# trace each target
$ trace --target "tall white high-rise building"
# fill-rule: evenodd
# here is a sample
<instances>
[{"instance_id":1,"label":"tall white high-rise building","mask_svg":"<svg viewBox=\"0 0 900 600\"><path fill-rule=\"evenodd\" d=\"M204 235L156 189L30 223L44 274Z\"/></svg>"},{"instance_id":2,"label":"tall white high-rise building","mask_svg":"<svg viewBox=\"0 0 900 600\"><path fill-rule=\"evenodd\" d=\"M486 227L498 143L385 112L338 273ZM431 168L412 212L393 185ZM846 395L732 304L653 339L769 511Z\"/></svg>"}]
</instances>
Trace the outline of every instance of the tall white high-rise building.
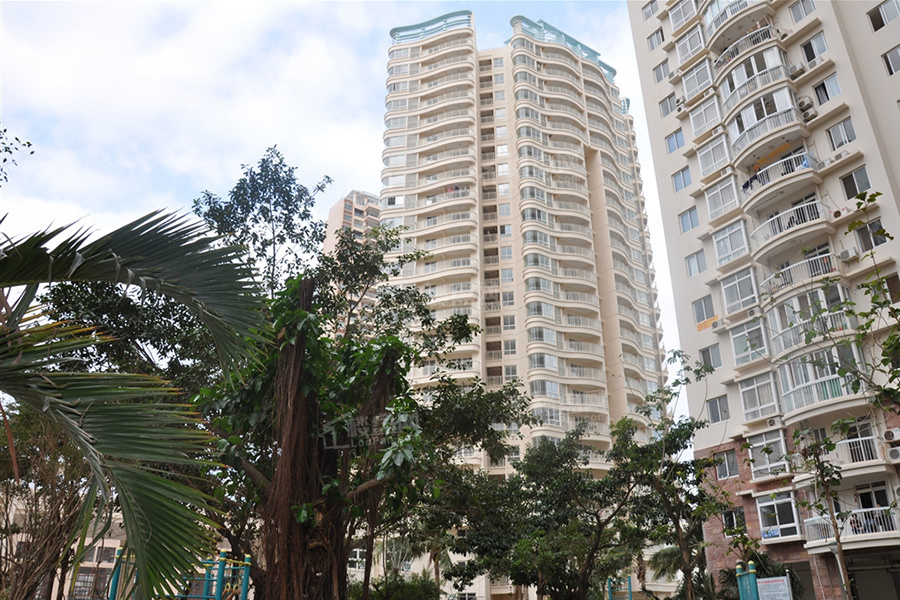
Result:
<instances>
[{"instance_id":1,"label":"tall white high-rise building","mask_svg":"<svg viewBox=\"0 0 900 600\"><path fill-rule=\"evenodd\" d=\"M857 324L838 309L844 300L866 303L857 286L879 265L895 293L900 287L895 260L900 254L900 242L878 234L881 228L900 235L900 73L900 2L889 1L761 0L656 0L628 2L658 181L681 345L685 352L716 368L710 378L687 391L691 414L712 422L696 439L696 454L720 458L714 477L730 495L735 507L705 525L710 572L734 565L726 529L743 525L775 559L787 563L806 582L806 598L841 599L839 574L833 553L835 533L827 519L804 505L821 499L809 478L790 476L785 454L792 451L792 435L797 428L810 428L818 435L831 435L830 424L839 419L853 419L847 439L838 439L831 460L842 467L843 480L835 507L841 514L843 544L859 598L900 597L900 516L894 507L900 498L897 417L874 407L864 389L856 393L837 365L872 355L872 347L838 349L831 342L809 342L806 334L813 327L852 337ZM856 209L856 193L880 190L884 195L867 214ZM868 223L848 235L848 225L857 219ZM814 312L835 307L826 322Z\"/></svg>"},{"instance_id":2,"label":"tall white high-rise building","mask_svg":"<svg viewBox=\"0 0 900 600\"><path fill-rule=\"evenodd\" d=\"M610 447L610 424L626 414L647 426L648 422L634 411L663 382L661 334L633 121L614 81L615 72L596 51L545 22L513 17L511 39L501 48L478 50L471 11L457 11L422 23L393 29L388 65L381 223L407 227L402 248L428 250L430 258L408 266L395 284L415 286L432 295L437 315L467 314L483 331L472 343L459 346L453 356L461 378L480 376L491 387L519 378L544 424L523 432L522 447L540 438L559 439L580 421L589 423L584 443L591 458L590 467L600 476L606 467L595 452ZM482 582L465 598L507 598L513 592L505 582ZM475 449L461 449L466 461L501 477L511 471L509 464L493 465ZM435 367L427 364L414 374L417 383L427 385ZM643 427L637 436L650 435Z\"/></svg>"}]
</instances>

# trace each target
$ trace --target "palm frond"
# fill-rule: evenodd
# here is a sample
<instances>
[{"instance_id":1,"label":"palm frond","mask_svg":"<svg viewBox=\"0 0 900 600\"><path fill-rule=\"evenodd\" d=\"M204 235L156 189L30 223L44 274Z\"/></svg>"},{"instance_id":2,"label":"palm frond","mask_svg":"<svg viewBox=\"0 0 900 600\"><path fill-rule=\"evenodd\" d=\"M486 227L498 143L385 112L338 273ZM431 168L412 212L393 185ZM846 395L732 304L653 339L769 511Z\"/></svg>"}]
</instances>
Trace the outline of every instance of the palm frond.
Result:
<instances>
[{"instance_id":1,"label":"palm frond","mask_svg":"<svg viewBox=\"0 0 900 600\"><path fill-rule=\"evenodd\" d=\"M0 243L0 287L7 287L66 281L99 281L137 286L163 294L183 304L200 319L213 335L223 368L232 369L256 353L256 342L261 339L264 327L261 306L250 268L241 260L243 250L237 247L215 247L214 238L205 236L205 226L178 215L154 212L93 241L88 242L89 232L83 228L72 231L72 226L58 227ZM48 244L61 238L52 249Z\"/></svg>"}]
</instances>

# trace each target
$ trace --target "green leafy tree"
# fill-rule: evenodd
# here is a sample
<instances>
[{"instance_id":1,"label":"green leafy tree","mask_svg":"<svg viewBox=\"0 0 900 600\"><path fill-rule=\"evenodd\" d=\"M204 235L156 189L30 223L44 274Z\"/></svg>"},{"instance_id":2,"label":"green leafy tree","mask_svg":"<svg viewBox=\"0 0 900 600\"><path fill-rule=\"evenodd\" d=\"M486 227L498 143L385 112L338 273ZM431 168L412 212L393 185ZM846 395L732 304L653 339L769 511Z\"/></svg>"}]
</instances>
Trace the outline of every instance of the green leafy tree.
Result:
<instances>
[{"instance_id":1,"label":"green leafy tree","mask_svg":"<svg viewBox=\"0 0 900 600\"><path fill-rule=\"evenodd\" d=\"M83 456L90 471L82 520L83 526L113 503L123 516L127 537L126 550L133 555L138 596L163 594L215 546L209 519L202 515L209 500L192 487L162 476L166 466L190 464L208 448L209 436L196 428L196 416L188 407L170 402L176 391L159 378L142 375L79 370L83 365L72 355L107 340L81 324L49 321L31 306L41 284L61 281L100 282L146 287L185 305L211 333L222 368L229 370L255 356L263 322L254 286L236 248L215 248L202 227L177 216L153 213L90 242L86 231L68 232L66 226L6 240L0 251L0 305L0 391L14 400L18 411L38 414L52 423ZM12 454L11 469L18 478L17 454Z\"/></svg>"},{"instance_id":2,"label":"green leafy tree","mask_svg":"<svg viewBox=\"0 0 900 600\"><path fill-rule=\"evenodd\" d=\"M295 168L286 164L283 157L276 147L270 147L256 166L243 165L244 174L225 200L206 190L194 202L194 212L205 220L209 226L222 236L227 244L244 246L250 254L251 259L262 270L262 280L271 299L289 277L297 274L305 258L317 253L324 238L324 224L311 218L315 195L332 182L327 176L311 190L296 181Z\"/></svg>"},{"instance_id":3,"label":"green leafy tree","mask_svg":"<svg viewBox=\"0 0 900 600\"><path fill-rule=\"evenodd\" d=\"M8 167L16 165L15 156L21 152L34 153L31 142L15 137L9 137L8 129L0 129L0 184L8 182Z\"/></svg>"}]
</instances>

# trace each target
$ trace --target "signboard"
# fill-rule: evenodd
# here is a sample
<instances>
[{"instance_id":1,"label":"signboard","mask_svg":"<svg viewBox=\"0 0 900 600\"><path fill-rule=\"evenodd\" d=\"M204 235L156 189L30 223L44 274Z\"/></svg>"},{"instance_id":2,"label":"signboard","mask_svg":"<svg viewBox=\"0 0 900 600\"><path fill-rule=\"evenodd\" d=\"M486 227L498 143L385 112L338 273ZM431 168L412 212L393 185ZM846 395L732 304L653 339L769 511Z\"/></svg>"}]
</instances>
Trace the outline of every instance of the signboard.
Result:
<instances>
[{"instance_id":1,"label":"signboard","mask_svg":"<svg viewBox=\"0 0 900 600\"><path fill-rule=\"evenodd\" d=\"M785 576L780 577L760 578L757 581L758 596L759 600L793 600L789 578Z\"/></svg>"},{"instance_id":2,"label":"signboard","mask_svg":"<svg viewBox=\"0 0 900 600\"><path fill-rule=\"evenodd\" d=\"M718 321L718 314L708 319L697 324L697 331L699 332L709 328L716 322Z\"/></svg>"}]
</instances>

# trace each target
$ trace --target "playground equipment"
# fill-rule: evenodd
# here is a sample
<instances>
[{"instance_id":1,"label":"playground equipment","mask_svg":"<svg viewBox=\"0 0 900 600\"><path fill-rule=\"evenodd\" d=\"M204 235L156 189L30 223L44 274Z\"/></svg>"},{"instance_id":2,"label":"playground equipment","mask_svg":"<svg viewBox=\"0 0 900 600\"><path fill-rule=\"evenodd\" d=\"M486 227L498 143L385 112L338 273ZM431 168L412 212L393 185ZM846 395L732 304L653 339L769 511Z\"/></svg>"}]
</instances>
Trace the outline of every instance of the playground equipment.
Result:
<instances>
[{"instance_id":1,"label":"playground equipment","mask_svg":"<svg viewBox=\"0 0 900 600\"><path fill-rule=\"evenodd\" d=\"M165 597L173 600L247 600L249 588L250 556L246 555L244 561L228 559L225 551L221 551L218 558L202 562L200 568L193 577L185 579L181 594ZM116 563L110 582L109 600L125 600L128 596L129 585L121 576L123 560L120 548L116 554Z\"/></svg>"}]
</instances>

